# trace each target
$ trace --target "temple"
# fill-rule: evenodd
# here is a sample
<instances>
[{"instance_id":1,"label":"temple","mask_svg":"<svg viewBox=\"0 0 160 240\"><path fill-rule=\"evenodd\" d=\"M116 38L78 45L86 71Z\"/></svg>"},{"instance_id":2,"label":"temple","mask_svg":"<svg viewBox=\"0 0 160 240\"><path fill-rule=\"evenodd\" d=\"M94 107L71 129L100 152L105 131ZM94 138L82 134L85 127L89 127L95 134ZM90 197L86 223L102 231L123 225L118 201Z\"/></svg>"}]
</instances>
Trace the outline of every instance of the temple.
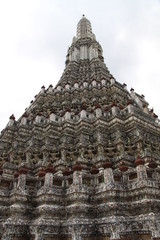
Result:
<instances>
[{"instance_id":1,"label":"temple","mask_svg":"<svg viewBox=\"0 0 160 240\"><path fill-rule=\"evenodd\" d=\"M11 114L8 124L2 131L0 137L0 240L151 240L160 239L160 125L158 117L145 99L144 95L137 94L133 89L127 90L126 84L119 83L109 71L104 62L102 47L97 41L92 29L90 22L84 15L77 25L77 32L67 53L64 72L55 88L51 84L47 89L43 86L30 105L18 120Z\"/></svg>"}]
</instances>

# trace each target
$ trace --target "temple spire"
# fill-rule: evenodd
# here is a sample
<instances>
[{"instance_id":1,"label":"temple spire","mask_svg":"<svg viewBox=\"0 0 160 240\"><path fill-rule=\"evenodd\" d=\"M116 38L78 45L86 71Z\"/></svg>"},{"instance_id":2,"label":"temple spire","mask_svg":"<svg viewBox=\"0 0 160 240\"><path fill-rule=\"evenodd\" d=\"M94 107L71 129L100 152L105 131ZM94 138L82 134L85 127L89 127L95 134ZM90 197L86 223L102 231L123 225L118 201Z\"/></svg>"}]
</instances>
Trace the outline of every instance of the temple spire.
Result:
<instances>
[{"instance_id":1,"label":"temple spire","mask_svg":"<svg viewBox=\"0 0 160 240\"><path fill-rule=\"evenodd\" d=\"M93 38L93 36L91 24L89 20L84 16L86 15L83 15L81 19L78 23L77 28L77 37L78 39L82 38L86 38L90 37L88 38Z\"/></svg>"},{"instance_id":2,"label":"temple spire","mask_svg":"<svg viewBox=\"0 0 160 240\"><path fill-rule=\"evenodd\" d=\"M67 55L66 58L66 67L62 76L59 82L59 83L72 82L72 83L76 81L81 82L87 81L93 79L93 78L98 79L96 78L101 79L102 75L102 71L103 72L107 75L109 74L108 70L105 65L104 62L103 55L103 51L101 46L96 40L95 36L92 32L92 29L90 21L83 15L77 26L77 36L73 38L72 44L71 45L68 49ZM73 71L69 70L73 67ZM76 69L75 66L75 62L76 64ZM84 63L85 61L85 65L84 67Z\"/></svg>"}]
</instances>

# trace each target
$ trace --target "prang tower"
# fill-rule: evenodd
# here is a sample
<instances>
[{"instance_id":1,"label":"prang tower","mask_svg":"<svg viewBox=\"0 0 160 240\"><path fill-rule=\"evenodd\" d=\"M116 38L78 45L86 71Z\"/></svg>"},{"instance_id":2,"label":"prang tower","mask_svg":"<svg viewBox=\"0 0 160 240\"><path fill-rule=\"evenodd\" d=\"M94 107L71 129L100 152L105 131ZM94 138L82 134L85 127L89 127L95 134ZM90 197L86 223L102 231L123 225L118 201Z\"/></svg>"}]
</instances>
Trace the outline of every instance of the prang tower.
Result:
<instances>
[{"instance_id":1,"label":"prang tower","mask_svg":"<svg viewBox=\"0 0 160 240\"><path fill-rule=\"evenodd\" d=\"M105 65L101 47L92 31L90 22L84 15L77 25L77 34L68 50L65 69L55 89L51 84L47 89L43 86L30 105L17 121L12 114L7 125L0 136L0 239L5 240L119 240L147 240L160 239L160 126L158 118L153 109L149 109L144 96L138 94L132 89L128 91L127 86L116 81Z\"/></svg>"}]
</instances>

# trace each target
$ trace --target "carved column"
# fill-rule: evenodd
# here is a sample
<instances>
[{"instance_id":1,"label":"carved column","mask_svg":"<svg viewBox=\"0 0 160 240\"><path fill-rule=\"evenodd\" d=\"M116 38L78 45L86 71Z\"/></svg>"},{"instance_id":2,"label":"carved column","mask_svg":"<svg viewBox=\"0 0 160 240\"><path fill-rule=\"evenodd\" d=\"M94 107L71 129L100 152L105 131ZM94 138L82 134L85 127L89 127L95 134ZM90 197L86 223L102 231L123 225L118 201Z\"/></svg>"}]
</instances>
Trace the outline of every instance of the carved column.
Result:
<instances>
[{"instance_id":1,"label":"carved column","mask_svg":"<svg viewBox=\"0 0 160 240\"><path fill-rule=\"evenodd\" d=\"M77 233L73 233L72 236L72 240L82 240L82 237Z\"/></svg>"},{"instance_id":2,"label":"carved column","mask_svg":"<svg viewBox=\"0 0 160 240\"><path fill-rule=\"evenodd\" d=\"M120 230L118 224L112 224L111 227L111 236L110 240L120 240L120 233L119 235Z\"/></svg>"},{"instance_id":3,"label":"carved column","mask_svg":"<svg viewBox=\"0 0 160 240\"><path fill-rule=\"evenodd\" d=\"M72 240L82 240L82 238L80 234L80 231L79 226L75 227L77 226L73 226L72 231Z\"/></svg>"},{"instance_id":4,"label":"carved column","mask_svg":"<svg viewBox=\"0 0 160 240\"><path fill-rule=\"evenodd\" d=\"M114 183L113 171L112 168L112 163L108 161L107 160L104 164L103 162L104 172L104 182L107 188L111 188Z\"/></svg>"},{"instance_id":5,"label":"carved column","mask_svg":"<svg viewBox=\"0 0 160 240\"><path fill-rule=\"evenodd\" d=\"M26 175L28 171L28 168L26 166L22 165L18 170L19 171L15 172L14 177L15 177L17 178L18 176L18 182L16 186L16 182L14 186L16 187L17 185L17 189L25 189L26 185Z\"/></svg>"},{"instance_id":6,"label":"carved column","mask_svg":"<svg viewBox=\"0 0 160 240\"><path fill-rule=\"evenodd\" d=\"M44 240L45 238L44 237L44 233L43 235L44 231L44 228L41 226L30 226L30 231L32 236L34 236L34 240Z\"/></svg>"},{"instance_id":7,"label":"carved column","mask_svg":"<svg viewBox=\"0 0 160 240\"><path fill-rule=\"evenodd\" d=\"M51 164L47 166L46 171L45 179L44 186L47 188L52 188L53 186L53 175L54 169L52 165Z\"/></svg>"},{"instance_id":8,"label":"carved column","mask_svg":"<svg viewBox=\"0 0 160 240\"><path fill-rule=\"evenodd\" d=\"M74 170L73 175L73 185L76 187L81 188L82 186L82 176L81 169L82 169L80 164L76 163L73 167L73 172Z\"/></svg>"},{"instance_id":9,"label":"carved column","mask_svg":"<svg viewBox=\"0 0 160 240\"><path fill-rule=\"evenodd\" d=\"M26 152L26 161L27 165L32 165L31 158L32 154L28 149Z\"/></svg>"},{"instance_id":10,"label":"carved column","mask_svg":"<svg viewBox=\"0 0 160 240\"><path fill-rule=\"evenodd\" d=\"M44 240L44 237L40 234L36 234L35 236L35 240Z\"/></svg>"},{"instance_id":11,"label":"carved column","mask_svg":"<svg viewBox=\"0 0 160 240\"><path fill-rule=\"evenodd\" d=\"M137 175L138 181L146 180L147 179L146 166L142 165L140 165L136 167L137 171Z\"/></svg>"},{"instance_id":12,"label":"carved column","mask_svg":"<svg viewBox=\"0 0 160 240\"><path fill-rule=\"evenodd\" d=\"M137 173L137 179L138 181L142 181L147 179L146 166L144 165L145 161L144 160L139 157L141 156L137 156L137 158L135 162Z\"/></svg>"}]
</instances>

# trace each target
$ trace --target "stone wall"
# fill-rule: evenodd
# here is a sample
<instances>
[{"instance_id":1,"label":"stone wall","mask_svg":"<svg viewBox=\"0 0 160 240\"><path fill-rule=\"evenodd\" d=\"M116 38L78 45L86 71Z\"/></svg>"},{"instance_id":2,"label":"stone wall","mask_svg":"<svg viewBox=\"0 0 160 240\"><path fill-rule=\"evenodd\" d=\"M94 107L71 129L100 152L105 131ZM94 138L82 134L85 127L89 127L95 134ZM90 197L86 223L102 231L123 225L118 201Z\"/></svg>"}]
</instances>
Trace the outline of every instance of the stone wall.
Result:
<instances>
[{"instance_id":1,"label":"stone wall","mask_svg":"<svg viewBox=\"0 0 160 240\"><path fill-rule=\"evenodd\" d=\"M56 236L52 237L45 237L45 240L71 240L73 239L69 236Z\"/></svg>"},{"instance_id":2,"label":"stone wall","mask_svg":"<svg viewBox=\"0 0 160 240\"><path fill-rule=\"evenodd\" d=\"M129 235L126 235L121 237L121 240L151 240L151 236L148 234L140 234L142 235L138 234L133 234Z\"/></svg>"},{"instance_id":3,"label":"stone wall","mask_svg":"<svg viewBox=\"0 0 160 240\"><path fill-rule=\"evenodd\" d=\"M99 237L95 236L97 237L92 236L90 237L85 237L81 239L84 240L110 240L110 238L109 237L101 236Z\"/></svg>"}]
</instances>

